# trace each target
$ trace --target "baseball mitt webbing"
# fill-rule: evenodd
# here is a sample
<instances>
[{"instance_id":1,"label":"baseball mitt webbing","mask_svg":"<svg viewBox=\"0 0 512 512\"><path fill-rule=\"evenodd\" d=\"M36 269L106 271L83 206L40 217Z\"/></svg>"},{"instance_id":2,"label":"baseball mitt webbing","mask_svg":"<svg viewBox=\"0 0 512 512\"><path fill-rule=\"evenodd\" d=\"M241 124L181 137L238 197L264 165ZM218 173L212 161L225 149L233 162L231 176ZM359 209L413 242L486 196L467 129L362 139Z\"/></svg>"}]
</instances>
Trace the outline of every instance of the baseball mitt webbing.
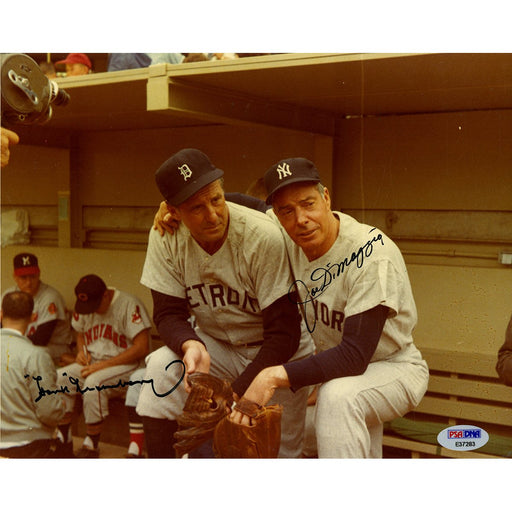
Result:
<instances>
[{"instance_id":1,"label":"baseball mitt webbing","mask_svg":"<svg viewBox=\"0 0 512 512\"><path fill-rule=\"evenodd\" d=\"M277 458L279 450L281 435L281 425L282 405L274 405L263 407L249 400L243 398L235 405L235 409L251 417L251 426L243 425L234 422L227 416L221 419L214 430L214 452L218 458Z\"/></svg>"},{"instance_id":2,"label":"baseball mitt webbing","mask_svg":"<svg viewBox=\"0 0 512 512\"><path fill-rule=\"evenodd\" d=\"M182 414L177 418L178 430L174 435L175 439L174 448L176 452L176 457L180 458L202 444L213 436L214 429L218 422L229 413L233 400L233 391L228 381L203 373L195 373L188 376L188 380L191 386L191 390L184 406Z\"/></svg>"}]
</instances>

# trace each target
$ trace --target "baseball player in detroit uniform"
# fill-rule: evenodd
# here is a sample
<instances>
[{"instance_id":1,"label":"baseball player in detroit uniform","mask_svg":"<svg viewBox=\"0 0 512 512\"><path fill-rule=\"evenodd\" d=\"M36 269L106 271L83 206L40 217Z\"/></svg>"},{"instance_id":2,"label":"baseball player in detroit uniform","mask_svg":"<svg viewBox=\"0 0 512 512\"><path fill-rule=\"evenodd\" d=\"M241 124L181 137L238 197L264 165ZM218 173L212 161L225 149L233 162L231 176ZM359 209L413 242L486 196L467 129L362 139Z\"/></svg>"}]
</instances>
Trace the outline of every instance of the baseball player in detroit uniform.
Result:
<instances>
[{"instance_id":1,"label":"baseball player in detroit uniform","mask_svg":"<svg viewBox=\"0 0 512 512\"><path fill-rule=\"evenodd\" d=\"M315 419L318 457L353 458L382 456L382 425L414 408L424 395L428 382L428 367L413 343L412 333L417 321L417 312L405 264L397 246L381 231L340 212L331 210L328 190L320 184L320 177L313 163L303 158L291 158L280 161L267 171L264 178L268 194L267 202L274 208L269 214L281 225L287 246L300 303L318 353L306 359L266 368L254 379L246 392L246 397L264 406L277 389L299 390L306 386L319 385ZM242 423L247 420L234 411L231 418Z\"/></svg>"},{"instance_id":2,"label":"baseball player in detroit uniform","mask_svg":"<svg viewBox=\"0 0 512 512\"><path fill-rule=\"evenodd\" d=\"M77 456L81 458L94 458L99 456L98 445L103 421L108 415L108 400L115 396L124 396L127 387L118 384L129 382L131 374L142 365L149 348L149 330L151 326L150 318L142 302L130 294L107 286L99 276L90 274L81 278L75 288L76 302L71 326L77 331L77 356L75 362L58 370L58 379L57 384L59 389L68 388L63 395L66 405L66 414L59 427L64 443L72 444L70 428L75 400L78 393L82 396L87 435Z\"/></svg>"},{"instance_id":3,"label":"baseball player in detroit uniform","mask_svg":"<svg viewBox=\"0 0 512 512\"><path fill-rule=\"evenodd\" d=\"M141 282L152 290L154 305L154 320L165 345L147 357L145 381L152 379L158 389L169 389L183 376L180 368L166 370L166 366L175 359L183 359L187 375L197 371L208 372L231 382L236 399L243 396L252 379L265 367L304 357L312 353L312 341L306 330L302 332L298 307L288 297L291 278L284 242L278 227L265 214L225 201L221 179L223 171L215 167L205 154L195 149L183 149L164 162L155 175L157 184L170 209L181 222L176 234L160 236L157 231L151 230ZM156 396L149 385L143 383L136 411L143 418L146 443L149 457L174 457L171 449L177 416L181 413L187 397L187 380L165 399ZM283 405L281 457L299 457L301 451L307 395L306 389L295 393L283 388L273 398ZM192 312L198 326L193 330L188 320Z\"/></svg>"},{"instance_id":4,"label":"baseball player in detroit uniform","mask_svg":"<svg viewBox=\"0 0 512 512\"><path fill-rule=\"evenodd\" d=\"M13 291L23 291L30 294L34 301L34 319L29 325L25 334L34 345L46 347L56 365L60 358L63 354L71 351L70 345L73 340L70 323L66 311L65 302L61 295L56 289L41 281L39 264L36 255L29 253L19 253L14 258L14 278L16 286L5 291L2 297Z\"/></svg>"}]
</instances>

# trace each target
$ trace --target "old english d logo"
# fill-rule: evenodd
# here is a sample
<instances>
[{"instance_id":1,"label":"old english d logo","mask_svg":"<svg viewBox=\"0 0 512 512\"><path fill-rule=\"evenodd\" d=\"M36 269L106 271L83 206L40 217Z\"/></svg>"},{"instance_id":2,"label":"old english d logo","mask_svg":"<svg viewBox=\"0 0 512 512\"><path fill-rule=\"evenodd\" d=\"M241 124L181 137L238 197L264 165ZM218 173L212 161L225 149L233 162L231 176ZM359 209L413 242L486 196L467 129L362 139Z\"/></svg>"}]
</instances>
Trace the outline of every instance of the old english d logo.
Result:
<instances>
[{"instance_id":1,"label":"old english d logo","mask_svg":"<svg viewBox=\"0 0 512 512\"><path fill-rule=\"evenodd\" d=\"M282 163L277 167L277 171L279 175L279 179L281 180L287 176L291 176L292 174L288 163Z\"/></svg>"},{"instance_id":2,"label":"old english d logo","mask_svg":"<svg viewBox=\"0 0 512 512\"><path fill-rule=\"evenodd\" d=\"M183 165L178 167L182 176L184 177L184 181L186 181L192 176L192 172L188 165L187 164L183 164Z\"/></svg>"}]
</instances>

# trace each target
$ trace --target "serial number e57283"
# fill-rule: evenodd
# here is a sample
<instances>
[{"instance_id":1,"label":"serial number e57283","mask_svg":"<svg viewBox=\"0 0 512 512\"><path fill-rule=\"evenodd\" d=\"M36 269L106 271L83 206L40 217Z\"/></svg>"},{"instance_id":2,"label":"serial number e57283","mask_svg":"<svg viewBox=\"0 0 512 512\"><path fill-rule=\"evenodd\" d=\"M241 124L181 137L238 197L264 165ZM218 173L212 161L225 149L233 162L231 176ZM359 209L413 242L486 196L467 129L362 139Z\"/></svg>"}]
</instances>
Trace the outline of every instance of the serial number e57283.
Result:
<instances>
[{"instance_id":1,"label":"serial number e57283","mask_svg":"<svg viewBox=\"0 0 512 512\"><path fill-rule=\"evenodd\" d=\"M456 441L455 444L456 447L475 447L476 443L473 441Z\"/></svg>"}]
</instances>

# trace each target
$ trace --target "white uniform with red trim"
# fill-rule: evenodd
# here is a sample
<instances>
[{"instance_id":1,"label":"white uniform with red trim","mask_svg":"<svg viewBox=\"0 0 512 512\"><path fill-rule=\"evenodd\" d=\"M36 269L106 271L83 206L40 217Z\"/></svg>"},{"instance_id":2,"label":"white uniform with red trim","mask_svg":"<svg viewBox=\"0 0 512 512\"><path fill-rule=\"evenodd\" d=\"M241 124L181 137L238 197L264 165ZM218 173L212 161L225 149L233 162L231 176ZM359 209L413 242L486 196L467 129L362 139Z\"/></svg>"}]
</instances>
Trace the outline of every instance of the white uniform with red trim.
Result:
<instances>
[{"instance_id":1,"label":"white uniform with red trim","mask_svg":"<svg viewBox=\"0 0 512 512\"><path fill-rule=\"evenodd\" d=\"M33 311L36 316L35 320L29 325L25 334L28 337L34 334L38 326L51 321L58 320L47 347L46 347L55 363L62 354L69 351L73 338L64 300L60 293L54 288L40 281L39 290L33 298L34 302L34 307ZM15 291L19 291L19 287L12 287L4 292L1 298L8 293Z\"/></svg>"},{"instance_id":2,"label":"white uniform with red trim","mask_svg":"<svg viewBox=\"0 0 512 512\"><path fill-rule=\"evenodd\" d=\"M114 294L109 308L105 314L94 313L89 315L73 314L72 326L78 332L83 334L87 349L92 358L91 363L112 358L133 345L133 339L143 330L151 328L151 320L143 303L136 296L114 289ZM127 388L123 386L104 388L121 382L128 382L132 373L143 364L143 361L122 365L118 365L97 371L83 379L80 373L83 366L77 363L73 363L58 370L58 378L57 387L66 386L70 392L62 393L66 404L66 412L72 412L77 393L82 393L85 422L88 424L100 422L108 415L108 399L114 396L123 396ZM75 383L75 378L79 380L80 390Z\"/></svg>"},{"instance_id":3,"label":"white uniform with red trim","mask_svg":"<svg viewBox=\"0 0 512 512\"><path fill-rule=\"evenodd\" d=\"M85 315L81 315L74 312L72 322L73 328L78 332L83 333L87 349L94 361L109 359L119 354L132 345L133 338L142 330L151 327L150 318L143 303L136 297L125 292L114 290L113 298L108 310L104 315L96 313Z\"/></svg>"}]
</instances>

